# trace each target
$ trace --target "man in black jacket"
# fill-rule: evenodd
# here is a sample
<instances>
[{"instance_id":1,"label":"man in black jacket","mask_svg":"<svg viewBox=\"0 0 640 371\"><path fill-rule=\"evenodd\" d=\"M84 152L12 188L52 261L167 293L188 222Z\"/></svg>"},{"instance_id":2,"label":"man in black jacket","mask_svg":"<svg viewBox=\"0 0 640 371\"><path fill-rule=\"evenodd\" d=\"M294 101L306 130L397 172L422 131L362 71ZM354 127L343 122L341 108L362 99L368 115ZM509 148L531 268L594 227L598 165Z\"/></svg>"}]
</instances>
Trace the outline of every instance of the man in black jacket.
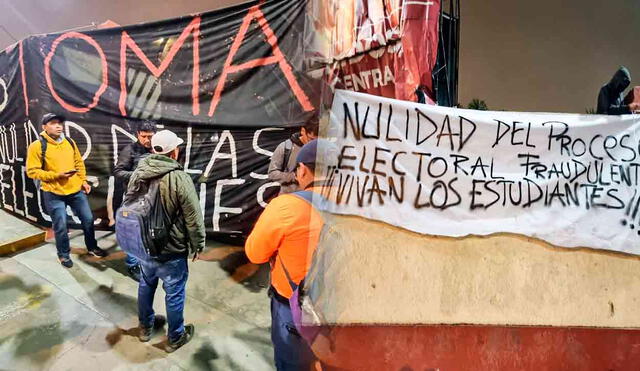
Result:
<instances>
[{"instance_id":1,"label":"man in black jacket","mask_svg":"<svg viewBox=\"0 0 640 371\"><path fill-rule=\"evenodd\" d=\"M298 153L303 145L317 138L319 127L319 123L318 118L314 116L310 119L301 127L299 132L294 133L290 138L279 144L272 155L268 169L268 176L269 180L279 182L281 186L279 194L291 193L298 190L298 186L295 175L296 159Z\"/></svg>"},{"instance_id":2,"label":"man in black jacket","mask_svg":"<svg viewBox=\"0 0 640 371\"><path fill-rule=\"evenodd\" d=\"M640 106L636 103L624 104L624 99L623 92L630 84L631 79L628 69L624 67L620 67L616 72L609 83L603 86L599 92L597 106L597 114L618 115L631 113L640 109Z\"/></svg>"},{"instance_id":3,"label":"man in black jacket","mask_svg":"<svg viewBox=\"0 0 640 371\"><path fill-rule=\"evenodd\" d=\"M121 183L124 189L126 189L130 179L139 162L145 157L152 153L151 146L151 139L157 130L155 122L145 121L138 126L136 133L137 141L126 146L120 153L118 157L118 161L114 169L114 175L117 181ZM128 268L129 273L133 279L139 282L140 278L140 268L137 260L134 256L127 255L125 262Z\"/></svg>"}]
</instances>

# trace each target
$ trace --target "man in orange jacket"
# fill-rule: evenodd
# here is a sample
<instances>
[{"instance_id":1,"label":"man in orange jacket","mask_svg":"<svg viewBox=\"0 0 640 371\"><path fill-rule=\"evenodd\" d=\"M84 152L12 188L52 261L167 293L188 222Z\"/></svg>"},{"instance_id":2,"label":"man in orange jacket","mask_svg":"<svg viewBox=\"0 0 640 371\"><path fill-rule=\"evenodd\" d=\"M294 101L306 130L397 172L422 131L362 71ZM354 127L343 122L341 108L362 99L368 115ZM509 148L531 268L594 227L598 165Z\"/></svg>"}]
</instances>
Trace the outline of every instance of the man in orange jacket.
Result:
<instances>
[{"instance_id":1,"label":"man in orange jacket","mask_svg":"<svg viewBox=\"0 0 640 371\"><path fill-rule=\"evenodd\" d=\"M300 193L279 195L269 203L258 220L245 245L245 251L250 261L257 264L269 261L271 265L271 285L269 292L271 299L271 314L272 318L271 335L274 348L275 365L278 370L309 370L314 358L309 346L296 331L288 301L292 294L292 290L284 270L285 268L294 284L299 285L309 269L311 258L316 247L323 222L321 215ZM296 158L297 165L295 173L300 189L320 193L321 189L314 175L318 140L313 140L302 147Z\"/></svg>"}]
</instances>

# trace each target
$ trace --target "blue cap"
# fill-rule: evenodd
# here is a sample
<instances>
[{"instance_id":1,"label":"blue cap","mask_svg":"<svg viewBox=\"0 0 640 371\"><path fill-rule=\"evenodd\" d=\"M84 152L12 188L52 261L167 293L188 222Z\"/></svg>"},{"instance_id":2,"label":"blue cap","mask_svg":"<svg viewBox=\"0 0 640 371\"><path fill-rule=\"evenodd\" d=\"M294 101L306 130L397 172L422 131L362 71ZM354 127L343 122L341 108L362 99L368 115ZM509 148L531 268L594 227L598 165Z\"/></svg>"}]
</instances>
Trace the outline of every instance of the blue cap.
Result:
<instances>
[{"instance_id":1,"label":"blue cap","mask_svg":"<svg viewBox=\"0 0 640 371\"><path fill-rule=\"evenodd\" d=\"M41 125L44 125L53 120L56 119L63 123L67 120L66 119L63 115L52 113L47 113L42 117L41 121Z\"/></svg>"},{"instance_id":2,"label":"blue cap","mask_svg":"<svg viewBox=\"0 0 640 371\"><path fill-rule=\"evenodd\" d=\"M297 155L296 159L296 163L315 164L316 160L318 140L315 139L303 145Z\"/></svg>"}]
</instances>

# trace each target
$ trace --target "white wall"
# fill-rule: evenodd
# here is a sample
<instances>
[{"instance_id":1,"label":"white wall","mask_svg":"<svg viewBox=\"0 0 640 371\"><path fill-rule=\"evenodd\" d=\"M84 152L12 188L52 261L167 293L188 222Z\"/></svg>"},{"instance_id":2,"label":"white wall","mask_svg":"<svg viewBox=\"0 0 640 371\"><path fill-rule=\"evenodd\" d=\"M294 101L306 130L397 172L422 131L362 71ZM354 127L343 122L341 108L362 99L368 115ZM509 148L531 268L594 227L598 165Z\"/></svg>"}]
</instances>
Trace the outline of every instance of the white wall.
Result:
<instances>
[{"instance_id":1,"label":"white wall","mask_svg":"<svg viewBox=\"0 0 640 371\"><path fill-rule=\"evenodd\" d=\"M640 27L640 1L556 0L525 1L521 0L495 0L491 1L461 0L462 19L459 94L460 102L465 105L473 98L485 99L490 109L525 111L540 111L584 113L586 108L595 108L597 95L600 87L609 80L619 65L625 65L631 70L632 84L640 85L640 49L638 42Z\"/></svg>"},{"instance_id":2,"label":"white wall","mask_svg":"<svg viewBox=\"0 0 640 371\"><path fill-rule=\"evenodd\" d=\"M597 250L558 248L536 239L514 234L498 234L482 237L453 238L422 235L359 217L326 216L327 225L321 238L307 282L316 310L328 324L460 324L604 327L613 328L640 328L640 318L637 313L640 296L640 259L636 256Z\"/></svg>"}]
</instances>

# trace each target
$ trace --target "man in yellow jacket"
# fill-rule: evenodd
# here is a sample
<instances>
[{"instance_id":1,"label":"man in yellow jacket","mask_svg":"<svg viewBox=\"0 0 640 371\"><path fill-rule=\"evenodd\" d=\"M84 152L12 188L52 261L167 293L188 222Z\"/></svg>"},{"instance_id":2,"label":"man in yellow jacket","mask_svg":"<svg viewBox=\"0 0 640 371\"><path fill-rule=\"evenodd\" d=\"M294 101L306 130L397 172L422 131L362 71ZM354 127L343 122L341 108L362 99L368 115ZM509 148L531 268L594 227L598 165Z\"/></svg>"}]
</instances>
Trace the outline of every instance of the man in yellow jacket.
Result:
<instances>
[{"instance_id":1,"label":"man in yellow jacket","mask_svg":"<svg viewBox=\"0 0 640 371\"><path fill-rule=\"evenodd\" d=\"M41 121L43 129L39 139L29 145L27 157L27 177L40 181L44 202L52 221L52 227L55 235L57 254L61 264L68 269L74 265L70 258L70 248L67 225L67 216L66 207L70 207L81 222L86 246L90 254L99 257L107 256L106 252L98 247L95 237L93 215L88 202L87 195L91 190L91 186L86 182L86 170L82 157L76 144L72 139L66 138L63 132L65 119L62 115L50 113L44 115Z\"/></svg>"},{"instance_id":2,"label":"man in yellow jacket","mask_svg":"<svg viewBox=\"0 0 640 371\"><path fill-rule=\"evenodd\" d=\"M274 348L274 356L276 367L279 371L286 370L309 370L314 360L313 355L308 345L296 330L288 301L292 294L292 288L287 277L287 273L295 285L299 285L309 269L312 255L315 250L323 223L321 215L308 200L309 194L296 193L279 195L269 203L258 220L245 245L245 251L250 261L258 264L271 261L271 286L269 292L271 299L271 314L272 318L271 337ZM295 173L300 190L321 193L320 182L315 179L315 169L318 140L313 140L302 147L297 155Z\"/></svg>"}]
</instances>

